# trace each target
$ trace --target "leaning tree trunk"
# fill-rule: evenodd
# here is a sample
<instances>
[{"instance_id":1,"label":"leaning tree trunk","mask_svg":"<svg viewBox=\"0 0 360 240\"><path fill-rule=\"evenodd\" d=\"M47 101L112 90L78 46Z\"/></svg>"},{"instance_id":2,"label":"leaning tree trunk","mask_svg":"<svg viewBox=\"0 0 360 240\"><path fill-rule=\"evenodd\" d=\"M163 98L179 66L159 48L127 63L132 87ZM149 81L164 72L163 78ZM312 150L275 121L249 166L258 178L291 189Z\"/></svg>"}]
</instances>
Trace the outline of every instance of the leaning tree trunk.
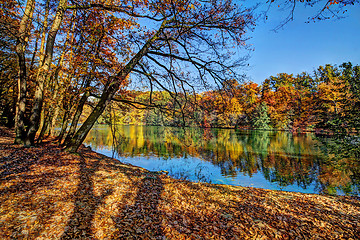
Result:
<instances>
[{"instance_id":1,"label":"leaning tree trunk","mask_svg":"<svg viewBox=\"0 0 360 240\"><path fill-rule=\"evenodd\" d=\"M64 145L68 145L69 142L75 133L77 125L83 110L83 108L87 100L90 95L90 91L86 91L81 98L78 105L75 113L72 120L71 125L68 132L66 137L64 141Z\"/></svg>"},{"instance_id":2,"label":"leaning tree trunk","mask_svg":"<svg viewBox=\"0 0 360 240\"><path fill-rule=\"evenodd\" d=\"M27 82L26 84L27 76L26 61L25 56L25 52L28 40L28 36L31 29L31 24L34 10L35 6L35 0L28 0L26 6L25 11L19 26L18 34L17 39L16 52L18 57L19 67L18 90L18 96L16 108L15 127L15 131L16 135L15 139L15 143L23 143L26 136L24 120L26 107L26 102Z\"/></svg>"},{"instance_id":3,"label":"leaning tree trunk","mask_svg":"<svg viewBox=\"0 0 360 240\"><path fill-rule=\"evenodd\" d=\"M69 143L71 138L74 136L78 123L79 120L83 110L83 108L87 100L90 95L90 90L88 89L93 79L92 77L87 77L84 84L83 88L86 89L85 92L80 99L80 100L75 113L72 120L71 125L68 132L63 145L65 146ZM98 41L97 47L95 51L98 54L100 50L101 43L105 35L105 34L104 30L101 36ZM96 68L97 67L95 63L92 63L92 67L90 71L90 73L91 73L95 72Z\"/></svg>"},{"instance_id":4,"label":"leaning tree trunk","mask_svg":"<svg viewBox=\"0 0 360 240\"><path fill-rule=\"evenodd\" d=\"M39 128L40 118L43 103L44 89L44 85L45 81L48 76L48 73L51 65L54 47L55 42L57 33L61 25L64 14L66 10L67 0L60 0L59 3L54 21L48 34L46 45L45 54L44 60L40 64L39 72L37 76L36 83L36 87L33 106L30 118L30 124L28 129L26 138L25 143L26 146L34 145L35 135Z\"/></svg>"},{"instance_id":5,"label":"leaning tree trunk","mask_svg":"<svg viewBox=\"0 0 360 240\"><path fill-rule=\"evenodd\" d=\"M56 103L54 110L54 112L52 116L51 117L51 121L50 119L51 124L49 129L49 133L48 133L50 136L54 134L53 133L55 129L57 119L61 109L61 103L63 102L64 94L61 94L60 98L59 103Z\"/></svg>"},{"instance_id":6,"label":"leaning tree trunk","mask_svg":"<svg viewBox=\"0 0 360 240\"><path fill-rule=\"evenodd\" d=\"M69 38L69 32L67 35L65 44L57 66L55 70L54 76L52 78L48 78L46 82L47 86L49 83L49 87L51 90L53 95L52 96L50 103L46 104L47 108L46 118L44 118L44 121L42 125L42 128L39 135L37 142L40 143L44 137L45 133L49 126L52 121L53 116L56 108L54 105L57 100L58 96L59 88L59 82L58 84L59 75L61 71L63 64L65 56L65 51L67 47ZM42 112L45 114L45 111Z\"/></svg>"},{"instance_id":7,"label":"leaning tree trunk","mask_svg":"<svg viewBox=\"0 0 360 240\"><path fill-rule=\"evenodd\" d=\"M44 117L44 119L42 125L42 126L39 136L37 140L37 143L41 143L44 138L45 134L46 131L49 125L50 120L51 118L51 114L52 114L50 110Z\"/></svg>"},{"instance_id":8,"label":"leaning tree trunk","mask_svg":"<svg viewBox=\"0 0 360 240\"><path fill-rule=\"evenodd\" d=\"M37 140L38 143L41 143L45 136L45 134L51 122L53 114L54 114L54 106L51 105L56 101L57 95L57 90L55 87L54 92L55 92L51 100L51 102L46 104L46 106L43 111L42 115L44 115L42 124L41 125L41 130ZM44 110L47 109L46 111Z\"/></svg>"},{"instance_id":9,"label":"leaning tree trunk","mask_svg":"<svg viewBox=\"0 0 360 240\"><path fill-rule=\"evenodd\" d=\"M118 80L114 82L108 87L105 87L105 89L102 94L100 100L95 107L89 116L72 138L68 139L65 150L69 152L76 152L86 137L91 128L92 128L96 121L103 112L106 107L106 106L109 101L114 95L118 89L122 81Z\"/></svg>"},{"instance_id":10,"label":"leaning tree trunk","mask_svg":"<svg viewBox=\"0 0 360 240\"><path fill-rule=\"evenodd\" d=\"M159 29L145 44L139 51L116 76L112 77L109 81L102 94L98 103L89 116L75 134L68 142L65 148L65 151L72 152L76 152L86 137L88 133L102 113L106 107L107 103L111 100L121 85L129 74L139 62L146 53L147 53L153 42L157 40L165 25L169 21L164 20Z\"/></svg>"},{"instance_id":11,"label":"leaning tree trunk","mask_svg":"<svg viewBox=\"0 0 360 240\"><path fill-rule=\"evenodd\" d=\"M70 109L67 109L64 114L61 128L60 132L57 138L60 144L66 132L66 130L68 126L70 120L69 116L70 118L70 111L71 113Z\"/></svg>"}]
</instances>

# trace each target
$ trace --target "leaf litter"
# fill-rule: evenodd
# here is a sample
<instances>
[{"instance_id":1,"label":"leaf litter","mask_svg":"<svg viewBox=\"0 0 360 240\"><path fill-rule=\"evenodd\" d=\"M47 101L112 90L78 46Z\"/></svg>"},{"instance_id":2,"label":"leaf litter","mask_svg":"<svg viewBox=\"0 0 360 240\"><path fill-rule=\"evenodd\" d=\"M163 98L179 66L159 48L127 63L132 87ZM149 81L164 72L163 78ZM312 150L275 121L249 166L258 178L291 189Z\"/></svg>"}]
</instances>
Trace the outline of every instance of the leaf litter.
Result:
<instances>
[{"instance_id":1,"label":"leaf litter","mask_svg":"<svg viewBox=\"0 0 360 240\"><path fill-rule=\"evenodd\" d=\"M190 182L171 178L165 174L152 172L103 156L83 147L79 150L79 154L64 153L59 146L49 139L37 147L29 148L12 144L14 138L7 129L0 127L0 239L360 239L360 202L358 197L332 196L276 191L253 188Z\"/></svg>"}]
</instances>

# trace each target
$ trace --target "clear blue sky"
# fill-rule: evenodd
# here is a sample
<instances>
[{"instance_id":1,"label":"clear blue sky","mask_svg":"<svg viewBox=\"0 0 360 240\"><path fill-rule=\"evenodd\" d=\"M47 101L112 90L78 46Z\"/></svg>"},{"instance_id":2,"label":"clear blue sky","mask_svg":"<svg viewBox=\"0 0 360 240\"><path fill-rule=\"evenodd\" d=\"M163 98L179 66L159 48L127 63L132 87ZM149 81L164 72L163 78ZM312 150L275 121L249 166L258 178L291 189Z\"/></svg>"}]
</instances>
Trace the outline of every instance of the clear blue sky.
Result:
<instances>
[{"instance_id":1,"label":"clear blue sky","mask_svg":"<svg viewBox=\"0 0 360 240\"><path fill-rule=\"evenodd\" d=\"M281 72L297 74L305 71L310 73L320 65L331 64L339 64L350 61L355 65L360 65L360 5L349 7L344 19L320 21L313 23L305 23L308 17L313 15L315 9L309 8L298 8L295 13L295 20L290 22L277 32L271 31L287 16L288 12L279 11L274 7L268 15L269 17L267 21L259 21L254 31L248 34L251 38L248 42L254 50L251 54L251 58L248 62L250 66L246 73L251 80L257 83L260 83L270 76Z\"/></svg>"}]
</instances>

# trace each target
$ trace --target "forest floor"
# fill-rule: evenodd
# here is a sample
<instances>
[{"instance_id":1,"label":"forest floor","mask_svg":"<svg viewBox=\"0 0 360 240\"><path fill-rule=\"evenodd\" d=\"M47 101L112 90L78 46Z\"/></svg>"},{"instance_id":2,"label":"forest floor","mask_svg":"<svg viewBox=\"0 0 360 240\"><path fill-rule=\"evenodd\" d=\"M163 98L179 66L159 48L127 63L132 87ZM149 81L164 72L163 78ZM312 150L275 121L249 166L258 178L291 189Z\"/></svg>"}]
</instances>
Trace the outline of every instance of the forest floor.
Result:
<instances>
[{"instance_id":1,"label":"forest floor","mask_svg":"<svg viewBox=\"0 0 360 240\"><path fill-rule=\"evenodd\" d=\"M164 174L153 173L139 167L125 164L82 147L77 155L66 153L50 139L36 147L28 148L13 144L13 134L7 129L0 127L0 239L360 239L360 199L356 197L330 196L266 190L253 188L190 182L174 179Z\"/></svg>"}]
</instances>

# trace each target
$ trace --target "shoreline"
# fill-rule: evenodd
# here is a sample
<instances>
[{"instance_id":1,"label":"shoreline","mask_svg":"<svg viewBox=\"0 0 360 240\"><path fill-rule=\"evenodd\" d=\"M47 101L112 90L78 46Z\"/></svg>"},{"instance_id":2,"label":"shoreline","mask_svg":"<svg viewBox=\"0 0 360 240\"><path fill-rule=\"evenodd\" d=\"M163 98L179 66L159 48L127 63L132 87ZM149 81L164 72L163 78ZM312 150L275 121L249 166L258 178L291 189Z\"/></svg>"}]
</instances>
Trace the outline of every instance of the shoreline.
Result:
<instances>
[{"instance_id":1,"label":"shoreline","mask_svg":"<svg viewBox=\"0 0 360 240\"><path fill-rule=\"evenodd\" d=\"M116 239L126 238L165 239L243 239L293 239L297 237L309 239L356 239L360 237L360 197L330 196L273 190L204 183L198 183L174 179L164 174L155 173L102 155L82 146L78 154L69 154L64 152L48 138L37 147L27 148L12 144L13 137L11 132L1 126L0 136L0 239L22 238L33 239Z\"/></svg>"},{"instance_id":2,"label":"shoreline","mask_svg":"<svg viewBox=\"0 0 360 240\"><path fill-rule=\"evenodd\" d=\"M112 126L140 126L159 127L180 128L190 128L211 129L227 129L231 130L252 131L257 131L278 132L287 132L293 134L305 134L312 133L316 135L325 136L326 136L330 137L340 133L335 133L334 133L324 129L319 129L309 130L311 129L306 130L302 130L282 129L273 128L269 129L259 129L243 127L215 127L209 126L211 127L199 126L178 126L156 125L136 124L115 124ZM358 131L350 131L345 133L341 133L341 134L345 135L350 134L357 134L360 132ZM105 125L110 127L112 125L110 125L106 123L97 123L97 125Z\"/></svg>"}]
</instances>

